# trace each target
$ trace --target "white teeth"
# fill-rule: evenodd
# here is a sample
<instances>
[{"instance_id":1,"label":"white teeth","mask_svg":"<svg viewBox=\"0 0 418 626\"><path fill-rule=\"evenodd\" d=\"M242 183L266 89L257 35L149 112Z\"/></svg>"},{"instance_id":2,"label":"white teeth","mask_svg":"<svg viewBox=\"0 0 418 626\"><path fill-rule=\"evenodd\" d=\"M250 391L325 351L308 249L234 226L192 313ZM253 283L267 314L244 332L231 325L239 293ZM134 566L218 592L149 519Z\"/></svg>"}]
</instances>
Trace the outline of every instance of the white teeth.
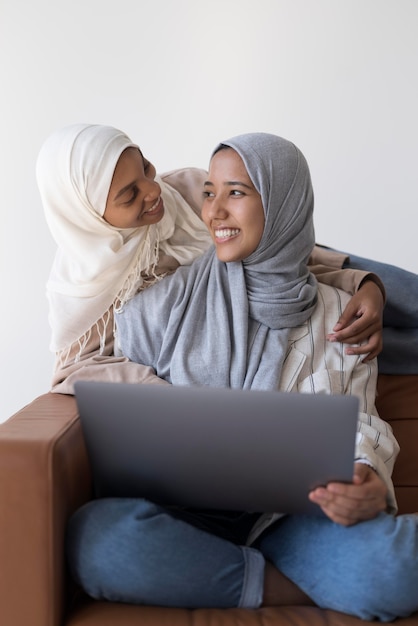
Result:
<instances>
[{"instance_id":1,"label":"white teeth","mask_svg":"<svg viewBox=\"0 0 418 626\"><path fill-rule=\"evenodd\" d=\"M215 234L218 239L223 238L227 238L238 234L241 231L238 229L231 229L225 228L223 229L215 230Z\"/></svg>"},{"instance_id":2,"label":"white teeth","mask_svg":"<svg viewBox=\"0 0 418 626\"><path fill-rule=\"evenodd\" d=\"M159 196L156 201L146 212L146 213L150 212L156 208L160 200L160 197L162 196Z\"/></svg>"}]
</instances>

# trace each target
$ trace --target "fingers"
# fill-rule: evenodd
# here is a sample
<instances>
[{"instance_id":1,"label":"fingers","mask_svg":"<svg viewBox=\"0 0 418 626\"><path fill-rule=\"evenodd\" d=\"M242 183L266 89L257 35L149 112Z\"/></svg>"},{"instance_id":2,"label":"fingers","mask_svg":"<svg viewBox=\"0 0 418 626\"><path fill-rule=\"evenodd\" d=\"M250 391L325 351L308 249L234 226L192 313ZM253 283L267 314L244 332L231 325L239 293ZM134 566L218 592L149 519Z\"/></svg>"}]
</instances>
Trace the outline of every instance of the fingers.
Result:
<instances>
[{"instance_id":1,"label":"fingers","mask_svg":"<svg viewBox=\"0 0 418 626\"><path fill-rule=\"evenodd\" d=\"M338 342L353 344L368 341L372 335L380 333L380 326L377 324L368 324L366 327L364 321L361 321L361 323L357 325L354 323L344 330L337 332L330 333L327 337L328 337L330 341L340 341Z\"/></svg>"},{"instance_id":2,"label":"fingers","mask_svg":"<svg viewBox=\"0 0 418 626\"><path fill-rule=\"evenodd\" d=\"M354 337L348 336L346 339L338 333L327 335L327 339L332 342L337 342L339 341L350 345L345 349L345 353L351 355L367 355L363 361L366 362L371 360L377 356L382 351L383 345L383 341L381 331L372 332L363 339L363 335L354 335ZM360 344L358 345L351 345L353 344Z\"/></svg>"},{"instance_id":3,"label":"fingers","mask_svg":"<svg viewBox=\"0 0 418 626\"><path fill-rule=\"evenodd\" d=\"M347 304L343 312L335 325L333 330L337 332L351 325L355 319L361 315L361 311L355 297L352 297L350 301Z\"/></svg>"},{"instance_id":4,"label":"fingers","mask_svg":"<svg viewBox=\"0 0 418 626\"><path fill-rule=\"evenodd\" d=\"M316 503L332 521L347 526L376 517L377 514L386 509L387 487L378 475L368 465L357 463L352 484L336 483L331 483L325 487L320 487L312 491L309 495L310 500Z\"/></svg>"},{"instance_id":5,"label":"fingers","mask_svg":"<svg viewBox=\"0 0 418 626\"><path fill-rule=\"evenodd\" d=\"M342 314L333 329L333 332L328 335L328 340L342 342L350 345L357 344L364 344L361 346L357 346L354 352L347 352L350 354L363 354L370 353L374 356L368 356L368 360L375 357L382 350L382 339L380 335L382 331L383 297L379 287L373 282L369 280L364 283L357 293L355 293L347 304Z\"/></svg>"},{"instance_id":6,"label":"fingers","mask_svg":"<svg viewBox=\"0 0 418 626\"><path fill-rule=\"evenodd\" d=\"M381 352L383 347L383 343L382 336L380 332L376 332L371 335L366 343L362 343L361 345L346 348L345 353L351 355L359 355L366 354L366 356L363 360L363 362L368 362L375 358Z\"/></svg>"},{"instance_id":7,"label":"fingers","mask_svg":"<svg viewBox=\"0 0 418 626\"><path fill-rule=\"evenodd\" d=\"M363 307L357 311L356 315L347 319L344 317L345 311L339 319L333 330L335 334L344 339L352 335L356 335L362 337L363 339L371 332L375 332L382 328L382 317L373 310Z\"/></svg>"},{"instance_id":8,"label":"fingers","mask_svg":"<svg viewBox=\"0 0 418 626\"><path fill-rule=\"evenodd\" d=\"M318 489L309 494L309 499L320 507L326 516L334 522L345 526L349 526L361 521L366 513L357 509L357 507L353 505L353 503L330 493L327 488L322 489Z\"/></svg>"},{"instance_id":9,"label":"fingers","mask_svg":"<svg viewBox=\"0 0 418 626\"><path fill-rule=\"evenodd\" d=\"M313 493L309 495L311 501L315 502L330 519L335 522L345 526L349 526L375 517L382 511L386 510L386 501L378 497L363 500L361 499L348 499L342 496L331 495L327 490L327 494L319 493Z\"/></svg>"},{"instance_id":10,"label":"fingers","mask_svg":"<svg viewBox=\"0 0 418 626\"><path fill-rule=\"evenodd\" d=\"M374 358L381 352L383 347L382 330L382 318L380 314L373 309L362 307L357 311L357 317L353 319L352 312L354 308L351 300L334 328L334 332L328 334L327 339L332 342L340 342L348 344L350 347L346 349L346 354L353 355L366 355L364 362L370 361Z\"/></svg>"}]
</instances>

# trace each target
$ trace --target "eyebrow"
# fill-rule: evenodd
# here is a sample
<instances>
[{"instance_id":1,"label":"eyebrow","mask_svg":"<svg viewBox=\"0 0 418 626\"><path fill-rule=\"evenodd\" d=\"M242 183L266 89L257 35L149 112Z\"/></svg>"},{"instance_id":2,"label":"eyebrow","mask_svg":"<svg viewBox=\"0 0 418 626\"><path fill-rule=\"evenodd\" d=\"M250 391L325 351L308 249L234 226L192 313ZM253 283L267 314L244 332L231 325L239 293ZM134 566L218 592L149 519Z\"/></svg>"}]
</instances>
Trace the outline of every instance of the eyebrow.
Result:
<instances>
[{"instance_id":1,"label":"eyebrow","mask_svg":"<svg viewBox=\"0 0 418 626\"><path fill-rule=\"evenodd\" d=\"M115 201L125 193L136 184L136 181L134 181L128 184L118 191L119 192L115 195L113 200Z\"/></svg>"},{"instance_id":2,"label":"eyebrow","mask_svg":"<svg viewBox=\"0 0 418 626\"><path fill-rule=\"evenodd\" d=\"M246 188L250 190L252 190L252 188L251 186L239 181L225 181L227 182L223 183L224 185L229 186L241 186ZM210 181L205 181L204 184L204 186L214 186L214 184Z\"/></svg>"}]
</instances>

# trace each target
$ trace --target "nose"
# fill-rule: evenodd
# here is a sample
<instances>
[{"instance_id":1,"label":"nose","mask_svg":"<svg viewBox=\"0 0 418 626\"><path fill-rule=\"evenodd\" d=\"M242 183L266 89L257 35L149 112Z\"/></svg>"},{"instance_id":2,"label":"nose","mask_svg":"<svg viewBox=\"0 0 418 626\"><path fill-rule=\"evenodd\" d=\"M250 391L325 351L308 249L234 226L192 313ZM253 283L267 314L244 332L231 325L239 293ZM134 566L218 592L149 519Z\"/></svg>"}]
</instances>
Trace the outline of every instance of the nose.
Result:
<instances>
[{"instance_id":1,"label":"nose","mask_svg":"<svg viewBox=\"0 0 418 626\"><path fill-rule=\"evenodd\" d=\"M161 188L158 182L153 179L147 178L145 185L145 201L155 201L161 194Z\"/></svg>"},{"instance_id":2,"label":"nose","mask_svg":"<svg viewBox=\"0 0 418 626\"><path fill-rule=\"evenodd\" d=\"M224 219L227 215L227 209L225 204L221 195L218 195L207 198L205 205L205 213L209 219Z\"/></svg>"}]
</instances>

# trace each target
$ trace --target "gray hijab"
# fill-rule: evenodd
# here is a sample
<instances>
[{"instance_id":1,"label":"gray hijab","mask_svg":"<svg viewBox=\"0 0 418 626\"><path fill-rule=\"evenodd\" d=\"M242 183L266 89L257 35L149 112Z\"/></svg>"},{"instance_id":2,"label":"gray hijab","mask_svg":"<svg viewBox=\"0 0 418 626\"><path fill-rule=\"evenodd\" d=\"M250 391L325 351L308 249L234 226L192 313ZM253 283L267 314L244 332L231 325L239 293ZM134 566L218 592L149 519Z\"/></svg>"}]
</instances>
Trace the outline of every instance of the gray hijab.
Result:
<instances>
[{"instance_id":1,"label":"gray hijab","mask_svg":"<svg viewBox=\"0 0 418 626\"><path fill-rule=\"evenodd\" d=\"M265 226L261 240L255 251L241 262L224 263L218 260L213 247L190 266L180 268L172 275L142 292L130 301L116 318L119 343L123 353L132 360L153 367L159 376L176 385L192 385L261 389L274 389L278 387L282 366L286 356L290 329L302 325L312 314L316 301L316 281L306 266L314 244L313 211L313 193L309 170L305 158L295 145L282 138L267 133L253 133L238 136L223 142L215 149L214 154L223 146L233 148L240 156L256 189L260 193L265 214Z\"/></svg>"}]
</instances>

